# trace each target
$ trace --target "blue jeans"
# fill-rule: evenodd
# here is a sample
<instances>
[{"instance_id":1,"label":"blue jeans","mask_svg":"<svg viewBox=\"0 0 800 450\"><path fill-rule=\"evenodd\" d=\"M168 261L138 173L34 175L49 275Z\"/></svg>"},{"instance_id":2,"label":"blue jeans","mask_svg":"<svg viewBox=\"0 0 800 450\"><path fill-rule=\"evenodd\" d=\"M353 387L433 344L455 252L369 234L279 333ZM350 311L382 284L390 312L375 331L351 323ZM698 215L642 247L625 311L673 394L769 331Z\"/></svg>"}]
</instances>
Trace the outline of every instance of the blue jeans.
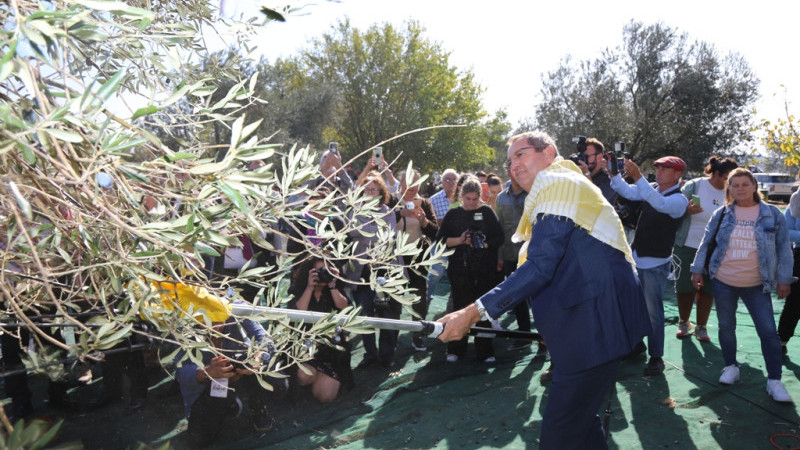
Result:
<instances>
[{"instance_id":1,"label":"blue jeans","mask_svg":"<svg viewBox=\"0 0 800 450\"><path fill-rule=\"evenodd\" d=\"M663 294L671 267L671 262L668 262L663 265L647 269L637 269L645 300L652 328L652 333L648 338L648 352L651 357L662 357L664 352L665 329L663 299Z\"/></svg>"},{"instance_id":2,"label":"blue jeans","mask_svg":"<svg viewBox=\"0 0 800 450\"><path fill-rule=\"evenodd\" d=\"M730 286L716 279L712 279L712 285L718 321L719 331L718 338L725 366L738 365L736 358L737 341L735 333L736 327L736 314L739 298L742 299L752 319L761 342L761 347L769 379L781 379L781 361L782 357L780 340L777 334L773 309L771 293L763 291L763 285L742 288Z\"/></svg>"},{"instance_id":3,"label":"blue jeans","mask_svg":"<svg viewBox=\"0 0 800 450\"><path fill-rule=\"evenodd\" d=\"M441 263L436 263L431 266L428 272L427 279L427 291L426 295L429 302L431 301L435 292L437 286L439 282L444 275L446 270L445 264Z\"/></svg>"}]
</instances>

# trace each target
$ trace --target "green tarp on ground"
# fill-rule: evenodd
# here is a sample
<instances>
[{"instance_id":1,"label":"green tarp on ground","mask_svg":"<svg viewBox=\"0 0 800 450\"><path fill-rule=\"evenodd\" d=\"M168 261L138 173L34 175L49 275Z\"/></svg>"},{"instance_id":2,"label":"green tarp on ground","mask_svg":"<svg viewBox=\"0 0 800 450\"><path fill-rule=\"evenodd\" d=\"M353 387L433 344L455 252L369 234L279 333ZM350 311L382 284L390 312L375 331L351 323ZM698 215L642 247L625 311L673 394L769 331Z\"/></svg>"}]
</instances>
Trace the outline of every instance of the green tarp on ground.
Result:
<instances>
[{"instance_id":1,"label":"green tarp on ground","mask_svg":"<svg viewBox=\"0 0 800 450\"><path fill-rule=\"evenodd\" d=\"M376 366L355 373L357 386L331 404L319 405L305 388L292 389L287 398L271 407L278 424L268 433L257 434L246 419L231 418L213 448L279 448L283 449L338 448L354 449L439 448L536 448L549 386L538 378L549 362L533 350L508 351L509 340L496 340L497 363L489 365L475 361L471 344L469 357L456 363L445 362L445 344L428 339L428 352L412 352L409 334L401 332L396 367L391 370ZM758 337L744 306L740 304L737 331L742 380L734 386L722 386L716 383L723 364L716 336L716 317L713 311L709 325L711 343L701 343L693 338L679 340L674 337L677 312L672 284L668 283L665 304L667 318L664 377L643 378L644 355L622 364L611 398L610 448L738 449L800 448L800 421L796 405L775 403L765 392L766 374ZM66 418L58 442L78 442L89 448L127 448L139 442L155 447L167 439L175 448L187 448L180 433L182 410L179 393L167 382L153 389L143 412L126 416L122 405L78 414L62 414L47 409L42 412ZM800 337L790 343L790 355L784 359L783 380L790 394L800 403ZM446 306L448 286L441 283L431 310L434 317L441 316ZM356 338L352 366L360 361L364 350ZM775 299L776 322L784 302ZM505 326L515 329L513 318L505 318Z\"/></svg>"}]
</instances>

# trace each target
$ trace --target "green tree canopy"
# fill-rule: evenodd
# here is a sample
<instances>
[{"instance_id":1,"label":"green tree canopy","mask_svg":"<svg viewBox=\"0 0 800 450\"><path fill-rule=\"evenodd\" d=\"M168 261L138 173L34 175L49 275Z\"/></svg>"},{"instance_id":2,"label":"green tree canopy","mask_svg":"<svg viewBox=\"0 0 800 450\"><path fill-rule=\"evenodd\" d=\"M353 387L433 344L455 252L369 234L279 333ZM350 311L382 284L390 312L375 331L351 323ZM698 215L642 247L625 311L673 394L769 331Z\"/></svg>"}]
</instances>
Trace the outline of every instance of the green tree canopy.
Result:
<instances>
[{"instance_id":1,"label":"green tree canopy","mask_svg":"<svg viewBox=\"0 0 800 450\"><path fill-rule=\"evenodd\" d=\"M401 154L398 165L403 166L410 160L424 171L437 170L454 163L463 168L479 167L492 162L493 152L488 143L488 131L480 121L486 116L481 103L482 89L476 84L472 72L461 72L449 64L449 53L424 37L424 29L416 22L409 22L404 30L398 30L390 24L374 25L363 33L344 20L317 40L297 57L278 61L260 70L271 75L264 98L293 103L292 113L286 126L291 137L304 139L321 147L329 141L338 141L345 156L351 157L373 146L413 130L436 126L455 125L459 127L441 128L408 134L383 144L388 161Z\"/></svg>"},{"instance_id":2,"label":"green tree canopy","mask_svg":"<svg viewBox=\"0 0 800 450\"><path fill-rule=\"evenodd\" d=\"M542 101L537 106L534 126L553 133L562 149L572 150L571 137L580 134L596 137L605 142L627 141L627 148L638 161L652 160L666 154L673 154L684 158L691 168L698 168L709 155L716 152L730 154L748 137L750 112L757 96L758 80L751 71L743 57L733 53L722 58L710 43L698 41L691 42L687 35L660 23L648 26L632 21L623 29L623 46L607 50L595 60L576 62L566 57L559 67L543 76Z\"/></svg>"}]
</instances>

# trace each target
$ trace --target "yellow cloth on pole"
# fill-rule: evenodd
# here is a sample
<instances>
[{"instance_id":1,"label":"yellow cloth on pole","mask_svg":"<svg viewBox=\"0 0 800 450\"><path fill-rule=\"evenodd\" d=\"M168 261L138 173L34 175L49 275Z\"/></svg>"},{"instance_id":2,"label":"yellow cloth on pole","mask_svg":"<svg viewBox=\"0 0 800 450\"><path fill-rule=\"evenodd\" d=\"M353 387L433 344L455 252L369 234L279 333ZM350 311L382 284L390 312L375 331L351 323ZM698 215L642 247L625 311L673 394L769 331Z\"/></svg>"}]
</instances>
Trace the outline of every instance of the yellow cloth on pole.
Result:
<instances>
[{"instance_id":1,"label":"yellow cloth on pole","mask_svg":"<svg viewBox=\"0 0 800 450\"><path fill-rule=\"evenodd\" d=\"M550 214L569 218L578 226L584 229L593 237L623 252L627 260L634 265L631 249L627 241L622 224L612 205L606 200L599 188L588 179L573 162L564 159L559 156L548 168L538 173L526 198L523 214L515 234L512 238L513 242L525 242L520 251L518 265L522 265L526 258L528 245L530 241L533 227L539 214Z\"/></svg>"},{"instance_id":2,"label":"yellow cloth on pole","mask_svg":"<svg viewBox=\"0 0 800 450\"><path fill-rule=\"evenodd\" d=\"M190 304L194 316L204 312L212 322L224 322L231 315L232 309L229 302L212 294L205 287L188 285L181 283L152 281L152 285L160 292L163 308L172 311L176 305L182 314L186 314L190 308Z\"/></svg>"}]
</instances>

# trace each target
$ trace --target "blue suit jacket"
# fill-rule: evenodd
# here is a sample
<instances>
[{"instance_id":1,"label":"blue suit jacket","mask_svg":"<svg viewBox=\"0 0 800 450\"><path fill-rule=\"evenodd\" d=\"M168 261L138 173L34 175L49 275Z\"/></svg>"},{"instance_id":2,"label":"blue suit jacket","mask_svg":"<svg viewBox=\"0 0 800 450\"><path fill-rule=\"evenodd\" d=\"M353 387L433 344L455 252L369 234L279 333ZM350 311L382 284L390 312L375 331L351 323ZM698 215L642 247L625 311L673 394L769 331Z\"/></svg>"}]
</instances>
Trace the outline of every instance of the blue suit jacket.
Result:
<instances>
[{"instance_id":1,"label":"blue suit jacket","mask_svg":"<svg viewBox=\"0 0 800 450\"><path fill-rule=\"evenodd\" d=\"M568 218L551 215L540 215L533 229L526 262L502 283L480 299L490 317L497 318L521 301L529 301L537 327L546 342L554 365L567 373L588 369L630 353L643 336L650 334L651 328L641 287L634 269L621 252L591 236Z\"/></svg>"}]
</instances>

